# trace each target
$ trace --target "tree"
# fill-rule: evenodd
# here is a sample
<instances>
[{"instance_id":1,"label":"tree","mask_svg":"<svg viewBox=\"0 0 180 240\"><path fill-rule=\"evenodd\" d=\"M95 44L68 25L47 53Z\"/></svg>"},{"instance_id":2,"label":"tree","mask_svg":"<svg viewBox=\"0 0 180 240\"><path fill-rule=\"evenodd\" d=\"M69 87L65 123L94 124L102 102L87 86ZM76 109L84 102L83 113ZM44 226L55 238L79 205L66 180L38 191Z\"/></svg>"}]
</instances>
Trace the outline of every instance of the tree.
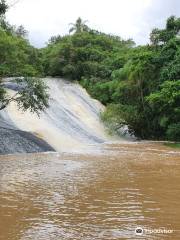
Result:
<instances>
[{"instance_id":1,"label":"tree","mask_svg":"<svg viewBox=\"0 0 180 240\"><path fill-rule=\"evenodd\" d=\"M158 28L153 29L150 35L150 39L152 44L155 45L163 45L163 44L168 42L171 39L175 37L179 34L180 28L180 18L176 18L175 16L172 16L168 18L166 24L166 28L164 29L156 29Z\"/></svg>"},{"instance_id":2,"label":"tree","mask_svg":"<svg viewBox=\"0 0 180 240\"><path fill-rule=\"evenodd\" d=\"M117 129L121 127L124 123L128 126L130 131L134 133L138 137L145 139L165 139L179 141L180 139L180 110L179 106L180 98L180 42L178 35L180 28L180 19L173 16L167 19L166 28L161 30L157 29L154 29L151 34L151 44L143 47L138 47L133 50L129 59L122 69L116 70L112 73L113 80L116 84L111 94L110 103L114 103L114 105L108 105L103 117L106 122Z\"/></svg>"},{"instance_id":3,"label":"tree","mask_svg":"<svg viewBox=\"0 0 180 240\"><path fill-rule=\"evenodd\" d=\"M21 25L20 26L19 25L15 31L16 35L23 38L27 37L28 33L28 31L23 27L25 26Z\"/></svg>"},{"instance_id":4,"label":"tree","mask_svg":"<svg viewBox=\"0 0 180 240\"><path fill-rule=\"evenodd\" d=\"M53 36L49 39L48 44L55 44L61 41L62 39L61 35L56 35L58 36Z\"/></svg>"},{"instance_id":5,"label":"tree","mask_svg":"<svg viewBox=\"0 0 180 240\"><path fill-rule=\"evenodd\" d=\"M19 108L24 111L28 109L32 112L34 112L39 115L41 110L42 112L48 105L48 101L49 97L48 92L48 88L45 83L41 80L37 78L28 77L37 75L41 73L41 62L39 58L39 54L38 50L34 48L29 44L28 40L24 39L27 32L26 31L23 26L17 28L11 25L6 21L5 16L6 11L8 7L5 1L1 0L0 5L0 79L6 76L29 76L22 78L17 78L14 84L17 84L17 91L13 96L8 93L5 83L1 82L0 85L0 111L7 107L10 102L16 102Z\"/></svg>"},{"instance_id":6,"label":"tree","mask_svg":"<svg viewBox=\"0 0 180 240\"><path fill-rule=\"evenodd\" d=\"M42 71L41 68L41 63L39 53L39 51L30 45L28 41L20 36L17 36L16 34L0 29L0 77L5 77L30 76L40 76Z\"/></svg>"},{"instance_id":7,"label":"tree","mask_svg":"<svg viewBox=\"0 0 180 240\"><path fill-rule=\"evenodd\" d=\"M48 92L48 88L44 82L44 81L40 79L34 78L24 77L26 78L18 78L13 82L17 84L17 89L16 93L12 96L10 96L7 92L3 83L1 83L0 88L0 110L2 110L6 108L11 102L16 102L20 110L27 111L25 110L30 110L30 111L39 115L41 111L46 110L44 109L48 107L48 101L49 97Z\"/></svg>"},{"instance_id":8,"label":"tree","mask_svg":"<svg viewBox=\"0 0 180 240\"><path fill-rule=\"evenodd\" d=\"M72 25L72 26L69 31L69 33L73 32L78 33L80 33L84 31L88 31L89 28L88 27L86 24L87 21L83 21L80 17L76 20L76 23L75 24L71 23L69 24Z\"/></svg>"},{"instance_id":9,"label":"tree","mask_svg":"<svg viewBox=\"0 0 180 240\"><path fill-rule=\"evenodd\" d=\"M8 5L7 5L5 0L1 0L0 3L0 16L5 15L6 12L8 8Z\"/></svg>"},{"instance_id":10,"label":"tree","mask_svg":"<svg viewBox=\"0 0 180 240\"><path fill-rule=\"evenodd\" d=\"M147 97L147 100L151 107L153 113L154 111L154 117L157 123L162 130L164 130L167 139L172 140L180 141L180 110L179 106L180 100L180 80L175 80L177 81L166 81L160 86L161 88L160 90L151 94Z\"/></svg>"}]
</instances>

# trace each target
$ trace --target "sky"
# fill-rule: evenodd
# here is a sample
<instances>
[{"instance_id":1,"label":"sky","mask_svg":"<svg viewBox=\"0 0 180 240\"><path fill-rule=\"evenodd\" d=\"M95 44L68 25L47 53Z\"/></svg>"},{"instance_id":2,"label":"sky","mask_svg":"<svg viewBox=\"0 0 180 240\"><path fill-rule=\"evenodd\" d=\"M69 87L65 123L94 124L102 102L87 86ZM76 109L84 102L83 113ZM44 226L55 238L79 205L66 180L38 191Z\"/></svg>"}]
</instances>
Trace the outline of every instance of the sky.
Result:
<instances>
[{"instance_id":1,"label":"sky","mask_svg":"<svg viewBox=\"0 0 180 240\"><path fill-rule=\"evenodd\" d=\"M169 16L174 15L180 18L180 0L49 0L6 0L11 4L16 2L9 10L7 14L7 18L10 23L14 25L23 25L28 31L31 44L37 47L44 47L48 40L51 36L68 34L69 28L70 28L69 23L74 23L79 16L84 20L88 20L87 25L91 28L107 33L117 35L125 39L132 38L138 45L149 43L149 34L154 27L163 28L165 25L166 20Z\"/></svg>"}]
</instances>

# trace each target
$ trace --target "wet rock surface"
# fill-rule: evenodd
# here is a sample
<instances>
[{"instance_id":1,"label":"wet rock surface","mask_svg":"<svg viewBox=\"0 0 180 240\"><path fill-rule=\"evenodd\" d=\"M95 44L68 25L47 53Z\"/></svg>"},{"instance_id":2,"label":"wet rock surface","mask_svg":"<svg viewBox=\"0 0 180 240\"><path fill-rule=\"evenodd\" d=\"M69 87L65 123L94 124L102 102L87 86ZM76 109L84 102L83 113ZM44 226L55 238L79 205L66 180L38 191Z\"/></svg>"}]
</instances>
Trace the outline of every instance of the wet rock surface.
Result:
<instances>
[{"instance_id":1,"label":"wet rock surface","mask_svg":"<svg viewBox=\"0 0 180 240\"><path fill-rule=\"evenodd\" d=\"M8 116L8 115L4 110L0 112L0 154L7 154L22 153L26 153L45 152L54 151L54 149L48 144L43 140L33 135L32 133L24 131L19 130L13 123Z\"/></svg>"}]
</instances>

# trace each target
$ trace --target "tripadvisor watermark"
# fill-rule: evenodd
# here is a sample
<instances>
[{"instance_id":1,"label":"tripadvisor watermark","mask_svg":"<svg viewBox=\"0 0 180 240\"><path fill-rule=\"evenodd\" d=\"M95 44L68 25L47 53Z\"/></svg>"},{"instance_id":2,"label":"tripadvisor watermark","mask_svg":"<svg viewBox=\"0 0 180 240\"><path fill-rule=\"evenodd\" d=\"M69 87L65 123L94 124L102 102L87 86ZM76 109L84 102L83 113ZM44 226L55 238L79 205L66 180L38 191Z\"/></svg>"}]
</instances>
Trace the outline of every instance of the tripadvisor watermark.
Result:
<instances>
[{"instance_id":1,"label":"tripadvisor watermark","mask_svg":"<svg viewBox=\"0 0 180 240\"><path fill-rule=\"evenodd\" d=\"M172 234L174 231L175 230L163 228L154 229L150 229L139 227L138 226L135 230L135 234L140 236L144 234Z\"/></svg>"}]
</instances>

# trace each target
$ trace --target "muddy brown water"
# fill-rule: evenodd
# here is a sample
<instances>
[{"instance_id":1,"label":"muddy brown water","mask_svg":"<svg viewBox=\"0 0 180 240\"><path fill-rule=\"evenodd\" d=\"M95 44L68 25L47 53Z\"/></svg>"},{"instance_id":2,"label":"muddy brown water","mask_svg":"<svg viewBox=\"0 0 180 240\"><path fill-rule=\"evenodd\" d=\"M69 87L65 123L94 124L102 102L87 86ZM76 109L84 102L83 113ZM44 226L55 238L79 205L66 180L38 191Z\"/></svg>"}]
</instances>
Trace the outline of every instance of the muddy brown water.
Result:
<instances>
[{"instance_id":1,"label":"muddy brown water","mask_svg":"<svg viewBox=\"0 0 180 240\"><path fill-rule=\"evenodd\" d=\"M180 151L164 146L160 143L140 142L142 143L128 143L104 145L102 148L96 147L94 151L88 153L74 154L66 153L60 154L56 153L36 154L0 156L0 240L92 240L137 239L162 240L167 239L176 240L180 239ZM140 226L144 231L143 235L135 235L135 229ZM158 229L169 231L168 233L156 232Z\"/></svg>"}]
</instances>

